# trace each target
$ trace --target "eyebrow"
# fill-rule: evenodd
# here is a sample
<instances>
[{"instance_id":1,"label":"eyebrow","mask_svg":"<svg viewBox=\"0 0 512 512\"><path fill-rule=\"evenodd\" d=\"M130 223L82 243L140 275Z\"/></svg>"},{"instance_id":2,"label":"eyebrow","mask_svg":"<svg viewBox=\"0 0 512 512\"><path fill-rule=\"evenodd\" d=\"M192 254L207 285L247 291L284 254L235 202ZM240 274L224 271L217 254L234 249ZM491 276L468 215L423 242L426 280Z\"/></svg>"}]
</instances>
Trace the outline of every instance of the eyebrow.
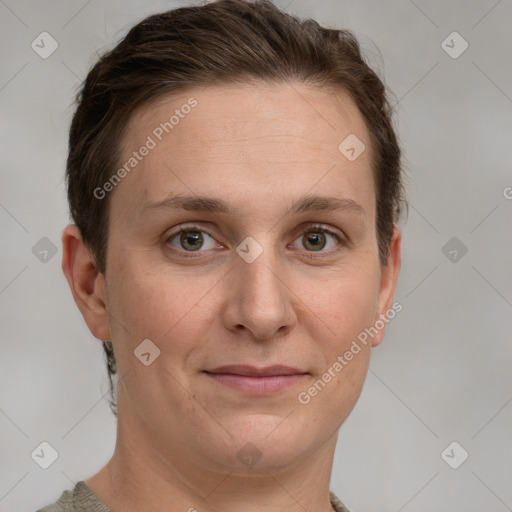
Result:
<instances>
[{"instance_id":1,"label":"eyebrow","mask_svg":"<svg viewBox=\"0 0 512 512\"><path fill-rule=\"evenodd\" d=\"M182 209L187 211L232 214L234 213L227 202L222 199L204 196L196 196L172 195L161 201L147 204L143 207L142 212L164 209ZM366 216L364 208L353 200L348 198L340 198L329 196L324 196L311 194L302 197L297 200L286 209L285 216L299 214L311 211L343 211L357 213L363 216Z\"/></svg>"}]
</instances>

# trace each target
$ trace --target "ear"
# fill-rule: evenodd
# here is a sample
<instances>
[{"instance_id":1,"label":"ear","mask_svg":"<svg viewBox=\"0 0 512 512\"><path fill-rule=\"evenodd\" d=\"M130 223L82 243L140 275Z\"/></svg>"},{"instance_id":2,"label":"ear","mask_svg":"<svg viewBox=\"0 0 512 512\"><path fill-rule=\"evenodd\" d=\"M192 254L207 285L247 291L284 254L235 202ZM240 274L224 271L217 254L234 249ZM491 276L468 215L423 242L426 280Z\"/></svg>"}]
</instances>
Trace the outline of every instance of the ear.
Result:
<instances>
[{"instance_id":1,"label":"ear","mask_svg":"<svg viewBox=\"0 0 512 512\"><path fill-rule=\"evenodd\" d=\"M393 308L393 301L401 265L401 228L395 225L389 248L388 257L386 264L382 269L378 303L378 314L376 322L380 319L384 322L384 327L380 329L373 339L372 346L377 346L382 342L385 332L385 328L390 319L389 311L401 311L401 304L398 309Z\"/></svg>"},{"instance_id":2,"label":"ear","mask_svg":"<svg viewBox=\"0 0 512 512\"><path fill-rule=\"evenodd\" d=\"M85 321L91 332L96 338L106 341L111 339L106 304L105 283L103 274L99 273L91 253L84 243L79 228L75 225L69 225L64 229L62 237L63 249L62 268L67 280L76 303L83 316Z\"/></svg>"}]
</instances>

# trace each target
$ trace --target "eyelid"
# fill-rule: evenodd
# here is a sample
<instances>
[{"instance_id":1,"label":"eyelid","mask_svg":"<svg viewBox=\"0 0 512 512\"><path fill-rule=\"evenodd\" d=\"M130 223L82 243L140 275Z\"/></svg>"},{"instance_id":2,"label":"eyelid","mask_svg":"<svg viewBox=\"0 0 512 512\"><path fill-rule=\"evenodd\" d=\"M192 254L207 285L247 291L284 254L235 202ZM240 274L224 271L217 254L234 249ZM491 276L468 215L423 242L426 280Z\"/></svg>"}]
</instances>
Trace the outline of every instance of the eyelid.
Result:
<instances>
[{"instance_id":1,"label":"eyelid","mask_svg":"<svg viewBox=\"0 0 512 512\"><path fill-rule=\"evenodd\" d=\"M299 231L302 233L306 233L317 229L337 237L341 240L345 240L348 241L348 237L344 233L344 232L336 228L334 228L327 224L320 223L316 223L307 223L299 227Z\"/></svg>"},{"instance_id":2,"label":"eyelid","mask_svg":"<svg viewBox=\"0 0 512 512\"><path fill-rule=\"evenodd\" d=\"M177 229L169 233L166 232L165 237L167 240L174 237L179 234L183 231L191 231L195 230L207 233L207 234L213 238L215 237L210 233L208 229L203 226L193 223L186 223L180 225Z\"/></svg>"}]
</instances>

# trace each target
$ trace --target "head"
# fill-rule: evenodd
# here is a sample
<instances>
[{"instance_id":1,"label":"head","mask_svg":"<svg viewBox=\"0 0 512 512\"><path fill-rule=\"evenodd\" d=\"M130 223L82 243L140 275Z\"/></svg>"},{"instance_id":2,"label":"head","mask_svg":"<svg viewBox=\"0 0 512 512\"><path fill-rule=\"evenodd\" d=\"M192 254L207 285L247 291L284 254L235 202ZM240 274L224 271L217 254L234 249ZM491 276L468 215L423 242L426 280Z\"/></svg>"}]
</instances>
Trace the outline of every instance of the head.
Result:
<instances>
[{"instance_id":1,"label":"head","mask_svg":"<svg viewBox=\"0 0 512 512\"><path fill-rule=\"evenodd\" d=\"M312 20L301 21L265 1L220 0L206 5L182 8L152 16L132 28L124 39L92 67L79 94L70 132L67 167L68 199L74 224L65 229L63 267L78 305L93 335L104 343L110 379L119 371L122 377L117 386L120 419L150 434L156 445L184 446L192 460L229 465L247 442L260 446L271 468L302 446L304 454L314 451L332 437L358 400L368 368L371 348L381 342L390 313L400 264L400 228L396 225L404 202L399 144L392 125L392 113L384 84L363 59L357 40L350 31L325 29ZM255 396L211 378L217 367L235 364L258 366L287 365L301 374L286 390ZM293 421L283 419L293 408Z\"/></svg>"}]
</instances>

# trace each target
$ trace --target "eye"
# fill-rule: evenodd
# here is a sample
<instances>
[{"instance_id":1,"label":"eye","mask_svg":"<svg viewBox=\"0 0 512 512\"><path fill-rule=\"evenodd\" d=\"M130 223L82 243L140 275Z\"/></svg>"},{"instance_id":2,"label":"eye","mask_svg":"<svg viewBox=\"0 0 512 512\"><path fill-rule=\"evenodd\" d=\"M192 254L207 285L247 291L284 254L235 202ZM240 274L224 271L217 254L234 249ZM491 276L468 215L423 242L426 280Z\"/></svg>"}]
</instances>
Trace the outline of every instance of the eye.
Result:
<instances>
[{"instance_id":1,"label":"eye","mask_svg":"<svg viewBox=\"0 0 512 512\"><path fill-rule=\"evenodd\" d=\"M206 232L196 227L186 227L169 237L168 242L174 247L180 250L183 250L187 252L203 252L199 249L204 249L206 250L215 248L217 242Z\"/></svg>"},{"instance_id":2,"label":"eye","mask_svg":"<svg viewBox=\"0 0 512 512\"><path fill-rule=\"evenodd\" d=\"M310 252L330 252L330 250L335 249L339 244L344 245L344 241L341 236L324 226L319 225L317 226L313 226L301 235L295 242L300 241L304 247Z\"/></svg>"},{"instance_id":3,"label":"eye","mask_svg":"<svg viewBox=\"0 0 512 512\"><path fill-rule=\"evenodd\" d=\"M332 252L339 246L348 245L343 237L327 227L322 225L316 225L311 227L295 240L294 247L300 249L305 248L313 258L312 253L318 253L322 254ZM167 243L172 247L171 250L175 252L200 253L217 247L218 243L214 238L198 226L184 226L177 232L168 236ZM296 242L302 243L302 247L295 247Z\"/></svg>"}]
</instances>

